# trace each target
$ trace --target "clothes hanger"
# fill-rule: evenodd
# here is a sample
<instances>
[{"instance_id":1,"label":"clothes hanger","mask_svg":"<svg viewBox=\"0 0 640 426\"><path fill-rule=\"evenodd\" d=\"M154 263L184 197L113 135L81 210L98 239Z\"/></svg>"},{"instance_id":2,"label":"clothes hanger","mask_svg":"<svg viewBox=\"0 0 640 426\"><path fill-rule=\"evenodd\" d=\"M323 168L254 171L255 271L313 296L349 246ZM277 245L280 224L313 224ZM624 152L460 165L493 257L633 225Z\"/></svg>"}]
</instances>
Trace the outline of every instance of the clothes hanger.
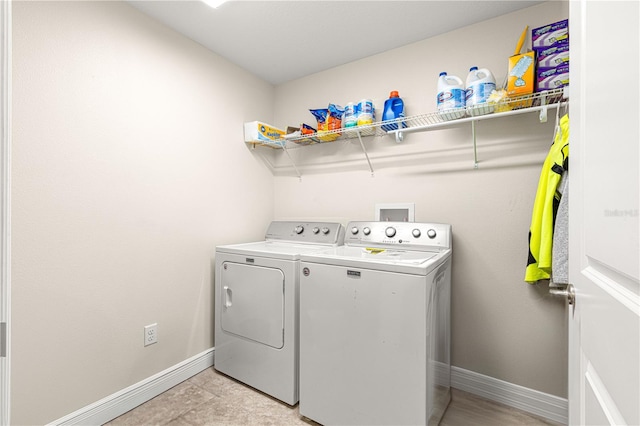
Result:
<instances>
[{"instance_id":1,"label":"clothes hanger","mask_svg":"<svg viewBox=\"0 0 640 426\"><path fill-rule=\"evenodd\" d=\"M554 143L557 137L561 137L562 133L562 129L560 127L560 110L562 106L562 100L560 100L556 109L555 122L554 132L552 141L553 139Z\"/></svg>"},{"instance_id":2,"label":"clothes hanger","mask_svg":"<svg viewBox=\"0 0 640 426\"><path fill-rule=\"evenodd\" d=\"M564 112L563 117L564 115L568 116L569 114L569 102L567 101L565 101L563 106L564 110L563 110Z\"/></svg>"}]
</instances>

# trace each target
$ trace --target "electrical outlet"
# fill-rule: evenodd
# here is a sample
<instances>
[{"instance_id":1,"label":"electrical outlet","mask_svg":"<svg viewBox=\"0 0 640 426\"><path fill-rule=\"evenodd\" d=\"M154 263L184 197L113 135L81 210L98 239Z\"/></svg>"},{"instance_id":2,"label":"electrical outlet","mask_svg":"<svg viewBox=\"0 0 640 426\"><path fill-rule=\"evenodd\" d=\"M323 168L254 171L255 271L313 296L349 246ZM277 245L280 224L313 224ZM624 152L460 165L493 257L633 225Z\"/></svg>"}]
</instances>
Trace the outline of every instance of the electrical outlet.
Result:
<instances>
[{"instance_id":1,"label":"electrical outlet","mask_svg":"<svg viewBox=\"0 0 640 426\"><path fill-rule=\"evenodd\" d=\"M153 323L155 324L151 324L144 327L144 346L146 346L157 343L158 339L157 323Z\"/></svg>"}]
</instances>

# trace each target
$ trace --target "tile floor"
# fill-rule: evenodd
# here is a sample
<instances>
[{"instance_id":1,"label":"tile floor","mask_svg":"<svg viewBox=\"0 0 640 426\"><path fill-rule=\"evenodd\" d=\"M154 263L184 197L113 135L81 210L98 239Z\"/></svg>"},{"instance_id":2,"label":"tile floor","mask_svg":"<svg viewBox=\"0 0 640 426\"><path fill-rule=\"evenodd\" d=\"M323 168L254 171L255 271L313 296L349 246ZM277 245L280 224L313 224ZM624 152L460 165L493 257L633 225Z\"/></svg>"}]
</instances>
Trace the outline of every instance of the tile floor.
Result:
<instances>
[{"instance_id":1,"label":"tile floor","mask_svg":"<svg viewBox=\"0 0 640 426\"><path fill-rule=\"evenodd\" d=\"M196 426L209 425L275 425L279 426L298 425L317 425L317 423L299 416L297 405L293 408L217 372L213 368L209 368L140 406L106 424L110 426L144 425ZM558 426L558 424L510 407L480 398L465 392L453 389L451 402L440 424L442 426L464 426L477 425L506 426L525 425L529 426L546 425Z\"/></svg>"}]
</instances>

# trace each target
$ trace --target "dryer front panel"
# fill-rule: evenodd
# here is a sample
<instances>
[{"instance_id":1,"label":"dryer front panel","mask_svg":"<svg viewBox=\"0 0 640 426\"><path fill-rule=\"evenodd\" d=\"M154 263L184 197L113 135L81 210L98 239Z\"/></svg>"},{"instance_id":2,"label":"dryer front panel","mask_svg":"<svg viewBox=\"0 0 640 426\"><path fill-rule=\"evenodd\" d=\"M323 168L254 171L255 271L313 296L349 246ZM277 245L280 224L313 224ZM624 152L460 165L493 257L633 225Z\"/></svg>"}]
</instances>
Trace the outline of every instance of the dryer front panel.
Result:
<instances>
[{"instance_id":1,"label":"dryer front panel","mask_svg":"<svg viewBox=\"0 0 640 426\"><path fill-rule=\"evenodd\" d=\"M275 268L231 262L222 262L220 293L216 296L222 301L221 326L223 331L278 349L284 347L284 289L285 277L282 270Z\"/></svg>"}]
</instances>

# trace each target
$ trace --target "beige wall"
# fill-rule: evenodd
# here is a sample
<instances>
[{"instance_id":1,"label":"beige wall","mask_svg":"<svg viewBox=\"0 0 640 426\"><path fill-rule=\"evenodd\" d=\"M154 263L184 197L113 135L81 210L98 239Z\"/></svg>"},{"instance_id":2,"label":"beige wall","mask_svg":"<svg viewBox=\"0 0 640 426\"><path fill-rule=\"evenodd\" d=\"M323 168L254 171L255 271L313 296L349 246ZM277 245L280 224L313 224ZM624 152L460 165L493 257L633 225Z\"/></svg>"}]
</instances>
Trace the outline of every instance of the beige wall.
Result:
<instances>
[{"instance_id":1,"label":"beige wall","mask_svg":"<svg viewBox=\"0 0 640 426\"><path fill-rule=\"evenodd\" d=\"M291 150L303 176L301 181L294 177L286 157L275 160L275 218L327 217L358 220L373 220L375 203L415 202L416 220L452 223L454 236L452 318L452 365L561 397L567 396L566 372L567 340L564 303L546 297L546 289L523 283L529 223L540 170L553 134L553 117L545 124L539 124L537 114L481 122L477 123L479 168L474 170L470 125L409 135L399 146L389 137L365 140L376 174L372 178L357 139ZM568 2L548 2L531 8L390 51L279 86L276 91L276 125L315 123L308 109L325 107L329 102L341 104L372 97L380 115L385 100L391 90L399 90L409 115L435 111L436 83L440 70L465 78L471 65L492 69L500 85L507 72L507 62L525 25L533 28L568 17ZM400 22L389 34L401 27Z\"/></svg>"},{"instance_id":2,"label":"beige wall","mask_svg":"<svg viewBox=\"0 0 640 426\"><path fill-rule=\"evenodd\" d=\"M59 418L170 367L213 346L213 261L215 245L261 239L273 213L273 177L243 144L242 122L257 119L270 120L273 87L138 12L124 2L14 2L13 11L12 280L12 424L42 424ZM143 325L158 322L159 344L143 348Z\"/></svg>"},{"instance_id":3,"label":"beige wall","mask_svg":"<svg viewBox=\"0 0 640 426\"><path fill-rule=\"evenodd\" d=\"M390 90L399 90L410 114L434 111L436 75L443 70L465 76L470 65L490 67L501 82L506 72L505 63L525 25L535 27L568 16L567 3L551 2L298 80L274 88L124 4L112 2L15 2L13 7L12 286L12 424L42 424L68 414L212 347L212 264L215 245L260 239L271 218L372 219L375 202L416 202L416 220L452 222L454 231L453 302L453 363L457 366L559 396L566 396L566 336L563 304L545 297L544 290L523 283L528 224L539 171L553 132L552 122L541 126L534 115L478 123L480 169L474 170L469 127L410 135L398 146L389 137L366 141L376 172L372 178L357 142L350 141L293 150L292 157L301 164L302 180L296 179L285 155L271 150L249 151L242 141L242 122L259 119L280 126L313 121L307 109L373 97L379 112ZM159 323L159 344L142 347L143 325ZM263 157L274 165L275 179L262 163Z\"/></svg>"}]
</instances>

